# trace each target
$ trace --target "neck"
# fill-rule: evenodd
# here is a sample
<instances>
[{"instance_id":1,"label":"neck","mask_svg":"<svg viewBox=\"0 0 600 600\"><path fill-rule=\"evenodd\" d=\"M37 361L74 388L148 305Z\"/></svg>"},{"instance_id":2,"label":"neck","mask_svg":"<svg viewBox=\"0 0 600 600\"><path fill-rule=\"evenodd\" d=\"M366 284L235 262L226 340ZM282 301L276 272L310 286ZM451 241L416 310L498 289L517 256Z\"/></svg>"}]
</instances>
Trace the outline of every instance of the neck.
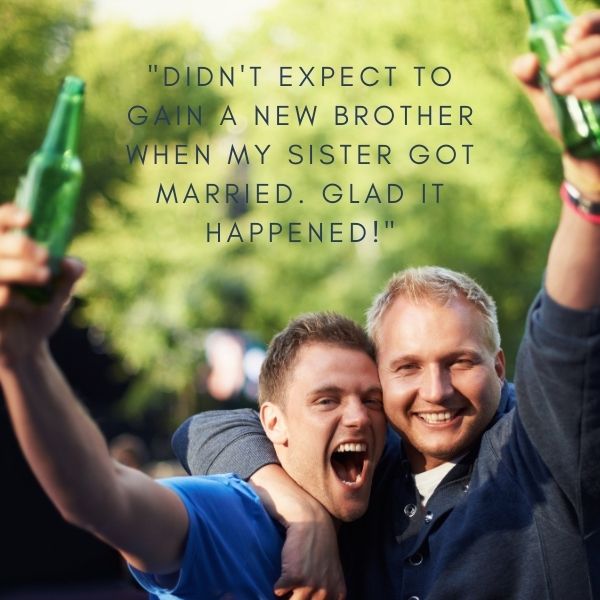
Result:
<instances>
[{"instance_id":1,"label":"neck","mask_svg":"<svg viewBox=\"0 0 600 600\"><path fill-rule=\"evenodd\" d=\"M76 153L78 140L79 128L83 99L82 95L68 96L64 93L60 93L58 104L51 118L47 134L42 145L42 150L48 152L55 152L61 154L67 152Z\"/></svg>"},{"instance_id":2,"label":"neck","mask_svg":"<svg viewBox=\"0 0 600 600\"><path fill-rule=\"evenodd\" d=\"M562 0L525 0L531 21L535 22L552 15L569 15L569 14Z\"/></svg>"},{"instance_id":3,"label":"neck","mask_svg":"<svg viewBox=\"0 0 600 600\"><path fill-rule=\"evenodd\" d=\"M453 459L442 459L434 457L425 456L413 448L407 448L407 454L411 468L412 474L418 474L435 468Z\"/></svg>"}]
</instances>

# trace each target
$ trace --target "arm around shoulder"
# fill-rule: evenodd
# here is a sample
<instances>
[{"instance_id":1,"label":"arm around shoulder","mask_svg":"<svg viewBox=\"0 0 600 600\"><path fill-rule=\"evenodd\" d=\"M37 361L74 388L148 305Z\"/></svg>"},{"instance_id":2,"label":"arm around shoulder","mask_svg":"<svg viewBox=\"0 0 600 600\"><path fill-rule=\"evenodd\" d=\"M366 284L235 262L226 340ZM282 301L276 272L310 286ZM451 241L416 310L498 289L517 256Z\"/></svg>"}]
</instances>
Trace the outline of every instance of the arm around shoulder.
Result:
<instances>
[{"instance_id":1,"label":"arm around shoulder","mask_svg":"<svg viewBox=\"0 0 600 600\"><path fill-rule=\"evenodd\" d=\"M173 451L188 473L195 475L207 475L227 473L234 473L246 480L259 469L266 465L279 463L272 444L267 437L261 424L257 412L249 409L210 411L195 415L184 422L175 433L172 440Z\"/></svg>"}]
</instances>

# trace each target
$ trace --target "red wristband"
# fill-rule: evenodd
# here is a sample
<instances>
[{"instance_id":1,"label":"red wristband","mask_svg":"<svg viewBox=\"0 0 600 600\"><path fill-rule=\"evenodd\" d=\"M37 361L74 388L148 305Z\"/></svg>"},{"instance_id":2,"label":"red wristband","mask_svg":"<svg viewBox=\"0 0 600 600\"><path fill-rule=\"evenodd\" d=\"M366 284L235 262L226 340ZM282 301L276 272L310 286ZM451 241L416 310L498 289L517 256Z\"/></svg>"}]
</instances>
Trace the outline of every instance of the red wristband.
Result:
<instances>
[{"instance_id":1,"label":"red wristband","mask_svg":"<svg viewBox=\"0 0 600 600\"><path fill-rule=\"evenodd\" d=\"M581 218L593 224L600 225L600 202L594 202L586 198L571 184L566 181L564 181L560 189L560 195L563 202Z\"/></svg>"}]
</instances>

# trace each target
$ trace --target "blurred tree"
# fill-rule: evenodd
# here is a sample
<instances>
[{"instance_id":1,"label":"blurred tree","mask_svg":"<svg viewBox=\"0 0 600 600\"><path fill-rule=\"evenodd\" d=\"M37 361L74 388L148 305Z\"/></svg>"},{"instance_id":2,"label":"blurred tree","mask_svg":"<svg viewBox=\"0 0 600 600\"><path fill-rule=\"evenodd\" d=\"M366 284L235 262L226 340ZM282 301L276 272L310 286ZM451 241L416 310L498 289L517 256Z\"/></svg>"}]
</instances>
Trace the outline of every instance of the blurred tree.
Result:
<instances>
[{"instance_id":1,"label":"blurred tree","mask_svg":"<svg viewBox=\"0 0 600 600\"><path fill-rule=\"evenodd\" d=\"M61 78L67 73L71 52L72 41L77 32L85 28L88 22L89 2L82 0L66 0L60 3L53 0L1 0L0 5L0 92L0 121L4 132L0 139L0 154L3 158L0 168L0 198L7 199L13 196L19 174L24 171L26 159L41 143Z\"/></svg>"},{"instance_id":2,"label":"blurred tree","mask_svg":"<svg viewBox=\"0 0 600 600\"><path fill-rule=\"evenodd\" d=\"M0 33L0 119L4 132L0 142L3 161L0 171L0 183L3 199L13 197L19 175L24 172L27 158L41 143L60 81L70 71L86 80L86 104L81 149L85 172L84 197L94 199L94 203L83 202L79 229L86 229L89 217L87 210L93 203L101 207L109 203L115 214L129 224L129 208L113 193L119 183L130 180L133 171L124 145L184 143L190 138L200 141L209 135L215 120L214 114L223 99L221 93L213 88L203 91L200 97L195 87L179 87L174 91L161 85L158 75L149 73L148 64L177 65L213 62L209 47L200 33L184 24L176 28L139 31L126 24L107 24L92 28L90 22L91 4L85 0L35 0L4 0L0 5L3 27ZM151 123L160 106L168 115L173 115L178 106L192 106L201 104L206 127L181 127ZM134 105L146 106L150 117L147 124L134 126L128 121L128 111ZM122 255L111 254L105 276L110 279L111 265L124 261L128 254L126 249ZM106 314L121 309L121 295L116 294ZM143 389L143 381L135 389Z\"/></svg>"},{"instance_id":3,"label":"blurred tree","mask_svg":"<svg viewBox=\"0 0 600 600\"><path fill-rule=\"evenodd\" d=\"M211 51L200 33L184 25L175 29L161 29L141 32L126 24L112 24L91 28L89 0L69 0L65 2L54 0L4 0L0 5L0 16L4 25L0 34L0 120L5 132L0 141L0 150L4 159L0 168L0 188L3 199L12 198L20 174L24 172L27 158L41 143L61 79L70 71L86 80L86 102L81 147L85 173L83 196L100 195L114 203L116 199L111 191L116 182L128 180L131 169L125 144L164 143L168 140L186 141L195 128L166 126L163 121L155 126L149 124L133 127L128 120L128 110L134 105L161 107L171 116L177 106L198 105L197 89L179 87L176 94L161 85L158 76L148 74L148 64L185 64L192 56L194 61L212 61ZM220 94L211 89L203 93L201 100L206 123L214 122L214 113L220 102ZM87 224L86 203L82 203L81 228Z\"/></svg>"},{"instance_id":4,"label":"blurred tree","mask_svg":"<svg viewBox=\"0 0 600 600\"><path fill-rule=\"evenodd\" d=\"M130 180L132 171L126 146L143 146L147 144L184 143L200 131L203 137L209 134L215 120L215 112L221 101L221 95L212 88L205 90L199 96L197 88L179 86L175 89L162 86L159 75L149 72L149 64L181 66L190 62L209 63L214 60L209 47L199 32L184 24L178 27L139 31L129 25L109 23L81 33L76 37L72 62L74 71L86 80L87 91L84 132L86 142L82 144L82 158L86 171L85 195L99 194L114 203L119 203L113 188L118 181ZM208 128L176 126L174 115L177 108L190 106L197 111L198 104L202 106L202 117ZM133 126L128 117L130 109L135 106L141 107L132 112L132 120L143 114L148 116L147 122ZM170 125L163 118L155 125L156 116L161 107L170 118Z\"/></svg>"},{"instance_id":5,"label":"blurred tree","mask_svg":"<svg viewBox=\"0 0 600 600\"><path fill-rule=\"evenodd\" d=\"M138 378L129 398L134 412L149 403L162 404L183 393L188 397L197 362L202 359L203 331L218 325L257 331L265 341L295 313L332 308L360 320L371 299L393 271L412 264L438 263L473 274L498 299L504 342L510 363L514 357L528 302L539 285L546 252L558 210L559 150L542 130L510 72L510 61L526 48L527 18L522 0L463 1L460 8L443 0L422 3L381 0L376 6L361 0L283 0L264 16L257 30L236 37L220 48L210 48L188 27L140 32L109 25L77 33L72 65L89 83L85 153L93 228L76 241L75 249L90 265L81 289L88 299L85 317L101 328ZM377 242L312 244L262 240L254 243L205 243L205 223L219 221L229 228L235 220L243 229L249 222L356 221L371 227L372 221L394 220L394 229L381 231ZM473 109L472 125L420 125L411 124L335 126L332 117L335 105L391 106L399 116L401 105L470 105ZM242 181L250 183L286 183L293 187L295 201L280 205L255 203L250 195L248 206L219 203L156 204L158 185L174 183L183 191L193 182L202 198L203 184ZM397 66L393 87L296 86L282 89L271 82L278 66ZM258 86L162 88L147 65L262 65L262 83ZM393 148L392 165L289 164L288 145L387 144ZM127 169L126 143L177 143L210 143L214 158L209 165L148 164ZM201 127L136 127L127 122L127 107L140 103L155 111L162 105L206 105L207 118ZM252 110L254 105L318 105L315 125L256 126ZM473 144L471 160L442 164L434 159L418 165L408 160L408 150L417 143L427 146ZM272 145L265 165L251 164L245 170L227 164L223 157L230 144ZM390 205L361 201L372 183L382 190L391 182L403 185L406 194L400 203ZM414 66L443 66L452 71L451 84L436 88L427 78L417 87ZM337 204L324 203L319 190L331 181L346 189L352 183L360 203L350 203L347 196ZM420 185L444 182L441 203L420 201ZM217 126L220 111L226 102L238 117L238 125ZM572 1L576 13L592 4Z\"/></svg>"}]
</instances>

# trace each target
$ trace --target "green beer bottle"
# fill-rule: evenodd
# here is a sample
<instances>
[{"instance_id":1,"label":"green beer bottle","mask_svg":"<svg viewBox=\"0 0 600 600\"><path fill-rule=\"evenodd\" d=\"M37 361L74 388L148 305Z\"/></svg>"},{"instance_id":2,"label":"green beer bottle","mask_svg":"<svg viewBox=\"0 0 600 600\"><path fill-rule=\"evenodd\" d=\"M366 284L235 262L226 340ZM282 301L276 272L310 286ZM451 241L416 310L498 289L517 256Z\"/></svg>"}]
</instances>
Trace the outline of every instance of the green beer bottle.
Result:
<instances>
[{"instance_id":1,"label":"green beer bottle","mask_svg":"<svg viewBox=\"0 0 600 600\"><path fill-rule=\"evenodd\" d=\"M572 95L566 96L558 95L553 90L545 69L549 61L560 53L567 46L564 40L564 35L573 18L561 0L526 0L531 23L528 35L530 47L537 55L541 64L541 82L552 103L559 125L565 147L572 155L581 158L589 158L600 154L600 102L580 101Z\"/></svg>"},{"instance_id":2,"label":"green beer bottle","mask_svg":"<svg viewBox=\"0 0 600 600\"><path fill-rule=\"evenodd\" d=\"M84 81L69 75L64 80L55 105L42 146L30 158L26 175L21 179L16 195L16 204L29 212L33 218L26 230L26 234L49 250L49 266L54 277L58 274L60 261L64 255L71 238L78 198L83 177L81 162L77 154L77 150L84 93ZM49 301L52 291L52 284L45 286L16 286L18 290L34 301L40 303Z\"/></svg>"}]
</instances>

